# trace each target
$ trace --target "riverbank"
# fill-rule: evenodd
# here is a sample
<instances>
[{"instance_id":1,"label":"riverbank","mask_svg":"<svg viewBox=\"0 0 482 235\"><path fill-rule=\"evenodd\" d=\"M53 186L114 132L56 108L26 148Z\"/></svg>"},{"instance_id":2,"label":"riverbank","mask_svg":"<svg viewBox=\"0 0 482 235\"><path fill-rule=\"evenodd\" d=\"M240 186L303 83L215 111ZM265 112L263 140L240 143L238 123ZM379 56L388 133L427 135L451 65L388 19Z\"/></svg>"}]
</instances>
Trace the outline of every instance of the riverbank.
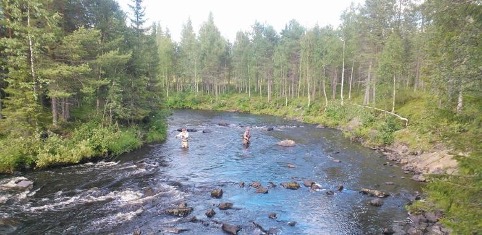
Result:
<instances>
[{"instance_id":1,"label":"riverbank","mask_svg":"<svg viewBox=\"0 0 482 235\"><path fill-rule=\"evenodd\" d=\"M73 165L103 159L110 160L123 153L129 152L139 148L145 144L153 142L157 142L165 140L167 127L166 120L167 112L158 112L149 120L144 123L128 125L120 125L117 123L106 123L94 118L89 121L73 123L36 132L29 136L6 136L0 139L0 174L11 174L15 172L31 171L32 170Z\"/></svg>"}]
</instances>

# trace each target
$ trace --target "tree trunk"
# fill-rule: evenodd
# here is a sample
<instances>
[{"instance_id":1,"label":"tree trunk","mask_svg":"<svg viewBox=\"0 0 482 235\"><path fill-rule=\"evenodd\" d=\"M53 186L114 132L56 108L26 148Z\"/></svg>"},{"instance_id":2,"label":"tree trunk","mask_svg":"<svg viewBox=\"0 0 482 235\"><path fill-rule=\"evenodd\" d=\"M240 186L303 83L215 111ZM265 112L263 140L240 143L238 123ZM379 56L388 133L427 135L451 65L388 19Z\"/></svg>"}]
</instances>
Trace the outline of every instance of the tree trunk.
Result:
<instances>
[{"instance_id":1,"label":"tree trunk","mask_svg":"<svg viewBox=\"0 0 482 235\"><path fill-rule=\"evenodd\" d=\"M248 97L251 98L251 88L250 79L251 81L250 76L251 78L250 73L250 68L248 64L248 85L247 83L248 89Z\"/></svg>"},{"instance_id":2,"label":"tree trunk","mask_svg":"<svg viewBox=\"0 0 482 235\"><path fill-rule=\"evenodd\" d=\"M395 112L395 108L396 92L396 77L394 73L393 78L393 91L392 104L392 108L391 112L393 113Z\"/></svg>"},{"instance_id":3,"label":"tree trunk","mask_svg":"<svg viewBox=\"0 0 482 235\"><path fill-rule=\"evenodd\" d=\"M309 69L309 65L308 63L309 59L307 59L306 77L307 88L308 104L309 107L311 104L311 95L310 86L311 88L310 84Z\"/></svg>"},{"instance_id":4,"label":"tree trunk","mask_svg":"<svg viewBox=\"0 0 482 235\"><path fill-rule=\"evenodd\" d=\"M373 78L371 86L372 88L372 104L375 105L376 101L376 82L377 76L376 78L376 74L377 73L373 74Z\"/></svg>"},{"instance_id":5,"label":"tree trunk","mask_svg":"<svg viewBox=\"0 0 482 235\"><path fill-rule=\"evenodd\" d=\"M355 106L359 106L359 107L372 109L386 113L394 116L405 122L405 126L408 126L408 121L409 121L408 119L401 116L395 113L391 112L381 109L377 108L364 105L361 105L355 104Z\"/></svg>"},{"instance_id":6,"label":"tree trunk","mask_svg":"<svg viewBox=\"0 0 482 235\"><path fill-rule=\"evenodd\" d=\"M62 98L62 117L63 121L68 121L69 117L70 119L69 105L68 98Z\"/></svg>"},{"instance_id":7,"label":"tree trunk","mask_svg":"<svg viewBox=\"0 0 482 235\"><path fill-rule=\"evenodd\" d=\"M353 80L354 64L354 60L352 63L350 78L349 83L349 90L348 99L351 100L351 96L352 84Z\"/></svg>"},{"instance_id":8,"label":"tree trunk","mask_svg":"<svg viewBox=\"0 0 482 235\"><path fill-rule=\"evenodd\" d=\"M297 97L299 98L301 94L301 86L302 80L301 76L302 72L301 74L302 68L302 57L300 56L299 66L298 71L298 82Z\"/></svg>"},{"instance_id":9,"label":"tree trunk","mask_svg":"<svg viewBox=\"0 0 482 235\"><path fill-rule=\"evenodd\" d=\"M267 91L268 95L267 93L268 97L268 103L270 103L271 99L271 88L272 90L271 86L271 82L272 84L271 78L268 78L268 82Z\"/></svg>"},{"instance_id":10,"label":"tree trunk","mask_svg":"<svg viewBox=\"0 0 482 235\"><path fill-rule=\"evenodd\" d=\"M322 81L323 95L324 93L325 103L325 111L328 105L328 100L326 90L325 82L326 78L325 80L326 76L326 67L324 67L324 72L322 73L324 73Z\"/></svg>"},{"instance_id":11,"label":"tree trunk","mask_svg":"<svg viewBox=\"0 0 482 235\"><path fill-rule=\"evenodd\" d=\"M342 69L341 86L341 91L340 95L341 99L341 104L343 107L344 103L343 103L344 101L343 93L344 87L344 70L345 72L344 66L345 60L344 56L345 48L345 40L343 40L343 44L342 61Z\"/></svg>"},{"instance_id":12,"label":"tree trunk","mask_svg":"<svg viewBox=\"0 0 482 235\"><path fill-rule=\"evenodd\" d=\"M370 102L370 97L371 75L371 71L372 63L370 60L369 66L367 78L365 84L365 92L363 105L368 105Z\"/></svg>"},{"instance_id":13,"label":"tree trunk","mask_svg":"<svg viewBox=\"0 0 482 235\"><path fill-rule=\"evenodd\" d=\"M29 50L30 58L30 64L32 80L33 84L34 98L37 102L38 98L38 82L36 78L36 73L34 65L34 52L32 38L29 32L28 35ZM30 27L30 5L28 5L27 8L27 25L29 29Z\"/></svg>"},{"instance_id":14,"label":"tree trunk","mask_svg":"<svg viewBox=\"0 0 482 235\"><path fill-rule=\"evenodd\" d=\"M195 63L194 70L194 77L196 89L196 94L199 93L199 83L197 75L197 60L195 60L194 65Z\"/></svg>"},{"instance_id":15,"label":"tree trunk","mask_svg":"<svg viewBox=\"0 0 482 235\"><path fill-rule=\"evenodd\" d=\"M52 113L52 123L54 127L56 127L58 123L58 118L57 103L57 99L56 97L52 97L51 99L52 105L51 103Z\"/></svg>"},{"instance_id":16,"label":"tree trunk","mask_svg":"<svg viewBox=\"0 0 482 235\"><path fill-rule=\"evenodd\" d=\"M336 98L337 82L337 70L335 69L334 75L332 79L332 99L335 100Z\"/></svg>"}]
</instances>

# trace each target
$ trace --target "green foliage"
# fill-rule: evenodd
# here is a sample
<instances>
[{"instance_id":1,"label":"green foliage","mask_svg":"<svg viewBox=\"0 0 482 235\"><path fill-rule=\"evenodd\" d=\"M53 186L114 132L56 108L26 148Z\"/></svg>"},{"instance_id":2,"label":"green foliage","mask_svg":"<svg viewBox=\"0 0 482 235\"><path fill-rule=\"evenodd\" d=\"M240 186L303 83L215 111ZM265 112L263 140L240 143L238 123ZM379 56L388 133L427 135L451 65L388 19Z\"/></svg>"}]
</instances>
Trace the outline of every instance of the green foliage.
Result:
<instances>
[{"instance_id":1,"label":"green foliage","mask_svg":"<svg viewBox=\"0 0 482 235\"><path fill-rule=\"evenodd\" d=\"M379 141L384 145L389 145L393 143L394 139L394 134L397 130L401 129L401 124L399 120L394 117L390 116L388 116L384 121L380 123L379 128L378 126L379 135L377 136Z\"/></svg>"},{"instance_id":2,"label":"green foliage","mask_svg":"<svg viewBox=\"0 0 482 235\"><path fill-rule=\"evenodd\" d=\"M0 140L0 149L3 149L0 152L0 173L12 173L16 170L30 167L35 159L34 155L36 155L37 149L38 144L39 146L39 141L32 137L22 137L18 138L14 138L10 139L7 138Z\"/></svg>"},{"instance_id":3,"label":"green foliage","mask_svg":"<svg viewBox=\"0 0 482 235\"><path fill-rule=\"evenodd\" d=\"M138 148L142 145L141 132L138 128L132 127L124 129L120 129L113 125L109 126L104 126L97 122L90 122L80 126L71 132L67 138L52 132L48 132L48 137L40 138L46 133L43 132L28 138L23 138L1 139L0 144L2 150L0 153L0 172L9 173L14 171L32 167L39 168L45 168L54 166L75 164L96 157L107 157L116 156L122 153ZM155 131L159 134L151 134L150 140L162 140L165 136L165 120L161 119L155 122L160 127L152 126L151 131Z\"/></svg>"},{"instance_id":4,"label":"green foliage","mask_svg":"<svg viewBox=\"0 0 482 235\"><path fill-rule=\"evenodd\" d=\"M461 175L447 175L435 177L425 190L429 195L429 201L425 203L424 207L429 207L426 205L435 205L435 208L441 208L444 212L442 223L446 225L452 229L454 234L479 234L482 230L482 204L480 199L482 198L482 153L478 152L470 155L459 158Z\"/></svg>"},{"instance_id":5,"label":"green foliage","mask_svg":"<svg viewBox=\"0 0 482 235\"><path fill-rule=\"evenodd\" d=\"M326 122L329 126L339 126L346 123L350 120L348 114L347 116L348 112L347 106L343 106L336 104L329 104L326 108L323 114L325 118Z\"/></svg>"},{"instance_id":6,"label":"green foliage","mask_svg":"<svg viewBox=\"0 0 482 235\"><path fill-rule=\"evenodd\" d=\"M199 108L199 105L208 103L206 99L203 95L200 94L198 95L194 93L190 93L184 92L186 93L175 93L166 98L166 106L172 108L176 108L180 109L187 108Z\"/></svg>"},{"instance_id":7,"label":"green foliage","mask_svg":"<svg viewBox=\"0 0 482 235\"><path fill-rule=\"evenodd\" d=\"M138 135L139 131L135 128L129 128L129 129L122 131L117 132L110 141L107 146L108 152L116 156L126 152L128 152L138 148L142 145L142 141L140 139Z\"/></svg>"},{"instance_id":8,"label":"green foliage","mask_svg":"<svg viewBox=\"0 0 482 235\"><path fill-rule=\"evenodd\" d=\"M49 167L57 165L74 164L93 157L107 157L111 155L115 156L134 149L140 147L142 143L138 135L138 131L135 127L124 130L119 129L114 126L103 126L96 122L91 122L81 126L73 131L70 138L64 138L56 134L52 133L42 143L39 147L38 154L36 158L36 167L41 168Z\"/></svg>"},{"instance_id":9,"label":"green foliage","mask_svg":"<svg viewBox=\"0 0 482 235\"><path fill-rule=\"evenodd\" d=\"M95 152L89 145L89 140L82 140L79 142L69 141L64 139L60 136L52 133L44 142L39 145L38 153L36 157L35 164L36 168L44 168L50 166L71 164L78 163L82 160L83 157L88 157L92 156Z\"/></svg>"},{"instance_id":10,"label":"green foliage","mask_svg":"<svg viewBox=\"0 0 482 235\"><path fill-rule=\"evenodd\" d=\"M148 130L145 137L147 142L157 142L165 140L167 135L167 128L166 117L168 116L168 112L166 111L158 111L152 115L152 118L150 118L147 127L144 128Z\"/></svg>"}]
</instances>

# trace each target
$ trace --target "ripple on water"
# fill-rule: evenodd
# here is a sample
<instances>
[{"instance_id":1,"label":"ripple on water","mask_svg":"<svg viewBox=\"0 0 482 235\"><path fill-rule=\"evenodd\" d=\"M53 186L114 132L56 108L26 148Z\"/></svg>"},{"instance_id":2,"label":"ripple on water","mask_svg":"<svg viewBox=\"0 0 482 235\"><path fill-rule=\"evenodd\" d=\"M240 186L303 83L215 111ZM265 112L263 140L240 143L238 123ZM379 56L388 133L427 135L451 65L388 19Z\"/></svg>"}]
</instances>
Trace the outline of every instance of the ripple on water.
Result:
<instances>
[{"instance_id":1,"label":"ripple on water","mask_svg":"<svg viewBox=\"0 0 482 235\"><path fill-rule=\"evenodd\" d=\"M117 158L118 162L100 162L29 174L25 177L35 182L32 190L7 207L0 204L1 209L11 212L12 217L23 219L16 232L28 234L33 232L82 234L101 233L130 234L138 229L144 234L158 234L173 228L189 229L181 234L224 234L215 221L241 225L243 229L239 234L256 234L257 229L252 222L256 222L266 229L275 228L282 234L379 234L382 228L390 225L394 218L404 218L406 213L403 207L411 191L420 189L416 185L400 179L404 175L401 169L380 167L380 158L372 151L347 141L339 131L328 129L319 129L307 124L302 124L268 116L257 116L246 114L181 110L174 112L169 121L169 133L166 141ZM375 186L392 194L380 208L367 206L368 196L358 193L358 188ZM179 139L174 138L177 128L184 126L199 130L209 129L210 133L192 132L189 150L181 149ZM176 206L183 201L195 209L187 218L174 217L164 213L165 209ZM284 189L279 183L293 181L302 185L305 179L317 182L322 187L318 192L303 186L297 190ZM252 142L248 149L241 145L241 136L246 125L252 126ZM268 194L260 194L248 184L257 180L268 189ZM281 147L276 144L283 139L293 139L297 144L293 147ZM210 192L215 188L222 188L224 193L221 199L210 198ZM222 202L233 202L234 209L221 211L216 206ZM211 220L203 214L209 209L215 210L216 214ZM0 201L10 201L11 195L0 193ZM197 223L189 222L192 215L204 221ZM393 185L385 185L388 176L392 176ZM277 213L277 219L268 218L269 213ZM341 192L336 190L340 184L345 186ZM222 121L230 124L226 126L217 125ZM289 227L288 223L295 221L297 225ZM239 182L245 182L245 187L240 187ZM273 131L267 131L267 127L274 127ZM0 180L0 185L10 181Z\"/></svg>"}]
</instances>

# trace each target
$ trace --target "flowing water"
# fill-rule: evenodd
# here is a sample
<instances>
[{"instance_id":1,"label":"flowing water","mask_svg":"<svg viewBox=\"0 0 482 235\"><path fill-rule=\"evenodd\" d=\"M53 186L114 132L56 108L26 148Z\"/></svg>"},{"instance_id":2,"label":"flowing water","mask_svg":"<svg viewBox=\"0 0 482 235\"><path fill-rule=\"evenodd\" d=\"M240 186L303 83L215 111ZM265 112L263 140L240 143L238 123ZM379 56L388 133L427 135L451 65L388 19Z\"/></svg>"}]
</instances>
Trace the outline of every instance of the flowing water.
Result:
<instances>
[{"instance_id":1,"label":"flowing water","mask_svg":"<svg viewBox=\"0 0 482 235\"><path fill-rule=\"evenodd\" d=\"M220 227L223 222L241 227L239 234L260 234L266 230L276 234L381 234L382 230L406 219L407 213L404 208L414 192L420 190L420 184L409 179L398 166L391 166L379 153L346 140L340 131L273 117L234 113L185 110L175 110L169 118L169 137L164 143L147 146L141 149L118 157L110 162L98 162L34 172L0 178L0 234L132 234L137 231L146 234L225 234ZM361 188L377 189L389 193L381 207L375 207L367 203L374 198L359 192ZM181 127L198 130L190 133L190 148L182 150L180 140L175 137ZM194 210L184 218L165 213L167 209L176 207L184 202ZM22 179L32 181L34 186L24 190L6 190L5 186ZM251 127L251 145L246 149L242 144L242 135L246 125ZM256 180L269 190L267 194L256 193L256 189L248 185ZM321 185L321 190L313 190L302 185L304 180L312 180ZM285 189L280 183L297 181L302 186L297 190ZM286 139L294 140L297 144L292 147L279 147L278 142ZM222 189L224 193L220 199L210 197L212 189ZM223 202L233 202L233 209L221 210L216 206ZM212 208L216 213L211 219L204 213ZM270 213L276 213L276 218L268 218ZM344 189L338 192L339 185L343 185Z\"/></svg>"}]
</instances>

